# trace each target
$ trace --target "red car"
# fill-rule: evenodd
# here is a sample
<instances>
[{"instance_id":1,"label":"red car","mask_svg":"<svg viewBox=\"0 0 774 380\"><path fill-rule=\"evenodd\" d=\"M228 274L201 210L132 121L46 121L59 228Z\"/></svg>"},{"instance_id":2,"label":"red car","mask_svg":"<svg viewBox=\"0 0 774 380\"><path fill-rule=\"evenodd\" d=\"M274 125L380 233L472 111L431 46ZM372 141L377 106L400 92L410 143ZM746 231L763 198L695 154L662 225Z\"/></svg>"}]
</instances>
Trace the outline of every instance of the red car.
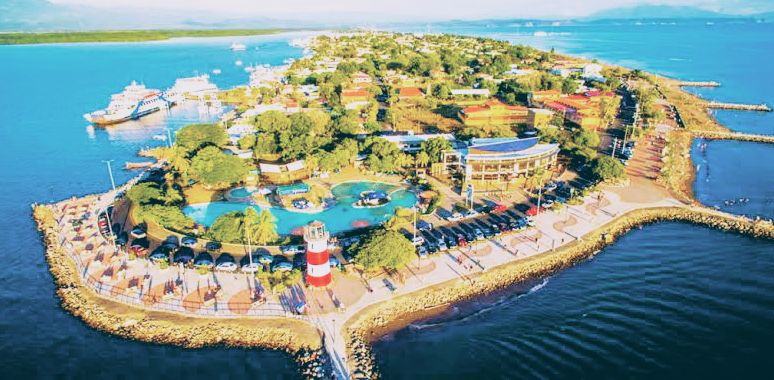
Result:
<instances>
[{"instance_id":1,"label":"red car","mask_svg":"<svg viewBox=\"0 0 774 380\"><path fill-rule=\"evenodd\" d=\"M140 245L132 245L129 249L129 251L138 257L145 257L148 251L147 248L144 247Z\"/></svg>"},{"instance_id":2,"label":"red car","mask_svg":"<svg viewBox=\"0 0 774 380\"><path fill-rule=\"evenodd\" d=\"M492 211L494 213L500 213L504 212L509 208L505 205L501 204L497 204Z\"/></svg>"},{"instance_id":3,"label":"red car","mask_svg":"<svg viewBox=\"0 0 774 380\"><path fill-rule=\"evenodd\" d=\"M467 241L462 235L458 235L457 238L458 246L462 248L467 247Z\"/></svg>"},{"instance_id":4,"label":"red car","mask_svg":"<svg viewBox=\"0 0 774 380\"><path fill-rule=\"evenodd\" d=\"M537 206L533 206L531 207L524 213L528 216L536 216L539 212L539 210Z\"/></svg>"}]
</instances>

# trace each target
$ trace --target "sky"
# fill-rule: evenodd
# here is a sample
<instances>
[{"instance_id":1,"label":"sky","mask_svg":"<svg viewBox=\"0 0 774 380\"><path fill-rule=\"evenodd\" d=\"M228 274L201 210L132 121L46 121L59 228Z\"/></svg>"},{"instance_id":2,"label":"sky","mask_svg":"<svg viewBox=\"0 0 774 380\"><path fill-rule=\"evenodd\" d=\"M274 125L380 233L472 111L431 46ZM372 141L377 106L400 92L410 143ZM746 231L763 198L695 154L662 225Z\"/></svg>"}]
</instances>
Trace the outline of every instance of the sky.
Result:
<instances>
[{"instance_id":1,"label":"sky","mask_svg":"<svg viewBox=\"0 0 774 380\"><path fill-rule=\"evenodd\" d=\"M713 11L741 15L774 11L774 0L0 0L0 31L27 30L72 30L141 28L277 26L281 27L329 25L358 25L365 26L399 21L412 22L453 20L536 18L560 19L581 18L607 9L651 4L677 6L691 6Z\"/></svg>"},{"instance_id":2,"label":"sky","mask_svg":"<svg viewBox=\"0 0 774 380\"><path fill-rule=\"evenodd\" d=\"M664 0L660 1L632 0L389 0L220 0L213 1L189 0L49 0L53 4L86 5L94 7L119 7L149 9L197 10L242 16L246 15L276 17L292 17L296 15L307 15L336 13L351 14L377 14L387 17L399 16L403 18L422 19L430 18L443 19L497 18L510 17L570 17L583 16L605 9L645 4L681 5L695 6L711 10L732 13L750 13L772 10L772 0Z\"/></svg>"}]
</instances>

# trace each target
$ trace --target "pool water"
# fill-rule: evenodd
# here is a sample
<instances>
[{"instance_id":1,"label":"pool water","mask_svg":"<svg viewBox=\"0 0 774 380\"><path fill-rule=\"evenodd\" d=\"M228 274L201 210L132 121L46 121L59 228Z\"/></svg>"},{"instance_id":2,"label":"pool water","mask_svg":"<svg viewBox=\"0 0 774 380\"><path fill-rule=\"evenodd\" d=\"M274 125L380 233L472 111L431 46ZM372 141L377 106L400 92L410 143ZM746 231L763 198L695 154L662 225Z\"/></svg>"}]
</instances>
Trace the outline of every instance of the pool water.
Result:
<instances>
[{"instance_id":1,"label":"pool water","mask_svg":"<svg viewBox=\"0 0 774 380\"><path fill-rule=\"evenodd\" d=\"M229 191L229 196L233 197L234 198L248 198L252 196L253 192L252 192L248 190L244 187L238 187L240 188L236 188Z\"/></svg>"},{"instance_id":2,"label":"pool water","mask_svg":"<svg viewBox=\"0 0 774 380\"><path fill-rule=\"evenodd\" d=\"M378 224L390 218L398 207L410 208L415 204L417 199L414 193L394 185L382 183L361 181L342 183L332 188L332 192L336 199L336 204L322 211L313 213L292 211L281 208L271 207L267 208L276 218L277 232L284 235L292 234L296 230L314 220L322 221L331 233L337 233L367 226ZM233 211L242 211L249 207L259 210L263 207L243 202L211 202L186 206L182 212L194 219L197 223L209 226L222 214ZM391 195L391 201L381 207L369 208L356 208L352 205L363 191L384 191Z\"/></svg>"}]
</instances>

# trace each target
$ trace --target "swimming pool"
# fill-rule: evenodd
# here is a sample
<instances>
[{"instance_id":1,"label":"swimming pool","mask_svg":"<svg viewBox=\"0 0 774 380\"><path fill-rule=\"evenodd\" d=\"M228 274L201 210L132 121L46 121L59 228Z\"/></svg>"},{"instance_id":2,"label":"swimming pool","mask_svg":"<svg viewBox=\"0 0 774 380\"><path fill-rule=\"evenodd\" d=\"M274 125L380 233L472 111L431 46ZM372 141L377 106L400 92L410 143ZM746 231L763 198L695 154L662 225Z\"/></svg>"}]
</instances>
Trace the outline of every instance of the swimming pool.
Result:
<instances>
[{"instance_id":1,"label":"swimming pool","mask_svg":"<svg viewBox=\"0 0 774 380\"><path fill-rule=\"evenodd\" d=\"M381 223L393 215L396 208L401 207L412 207L417 201L415 194L398 186L384 183L358 181L342 183L330 189L338 202L333 206L320 212L312 213L296 212L280 208L272 207L266 208L277 218L277 229L279 233L284 235L300 232L299 228L314 220L319 220L326 224L327 229L332 233L336 233ZM197 223L209 226L222 214L233 211L242 211L249 207L259 210L263 207L243 202L211 202L186 206L183 210L185 214L194 219ZM356 208L352 206L362 191L384 191L391 195L391 201L383 206L372 208Z\"/></svg>"},{"instance_id":2,"label":"swimming pool","mask_svg":"<svg viewBox=\"0 0 774 380\"><path fill-rule=\"evenodd\" d=\"M233 198L250 198L254 192L255 191L249 191L247 188L243 187L239 187L233 189L228 192L228 195Z\"/></svg>"}]
</instances>

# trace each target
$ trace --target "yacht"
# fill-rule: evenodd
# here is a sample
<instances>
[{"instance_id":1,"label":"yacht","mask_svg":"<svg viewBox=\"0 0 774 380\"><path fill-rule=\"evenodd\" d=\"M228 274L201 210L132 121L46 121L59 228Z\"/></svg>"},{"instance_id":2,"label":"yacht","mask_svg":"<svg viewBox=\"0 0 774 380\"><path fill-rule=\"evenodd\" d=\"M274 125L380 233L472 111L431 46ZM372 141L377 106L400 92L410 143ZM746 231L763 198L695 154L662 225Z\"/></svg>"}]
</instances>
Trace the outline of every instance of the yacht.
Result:
<instances>
[{"instance_id":1,"label":"yacht","mask_svg":"<svg viewBox=\"0 0 774 380\"><path fill-rule=\"evenodd\" d=\"M215 68L217 69L213 69L212 72L214 75L218 75L222 73L221 69Z\"/></svg>"},{"instance_id":2,"label":"yacht","mask_svg":"<svg viewBox=\"0 0 774 380\"><path fill-rule=\"evenodd\" d=\"M245 51L247 48L245 44L237 43L235 42L230 45L230 50L235 51Z\"/></svg>"},{"instance_id":3,"label":"yacht","mask_svg":"<svg viewBox=\"0 0 774 380\"><path fill-rule=\"evenodd\" d=\"M166 94L156 89L148 89L143 85L133 81L129 85L125 87L123 92L111 96L111 100L107 108L90 113L84 114L84 118L91 123L97 125L108 125L120 123L125 121L138 119L149 114L169 107L175 103L175 101L167 98Z\"/></svg>"},{"instance_id":4,"label":"yacht","mask_svg":"<svg viewBox=\"0 0 774 380\"><path fill-rule=\"evenodd\" d=\"M203 98L207 96L214 96L218 91L218 87L209 81L209 76L205 74L196 76L177 79L172 87L166 91L167 97L177 102L184 100L186 98Z\"/></svg>"}]
</instances>

